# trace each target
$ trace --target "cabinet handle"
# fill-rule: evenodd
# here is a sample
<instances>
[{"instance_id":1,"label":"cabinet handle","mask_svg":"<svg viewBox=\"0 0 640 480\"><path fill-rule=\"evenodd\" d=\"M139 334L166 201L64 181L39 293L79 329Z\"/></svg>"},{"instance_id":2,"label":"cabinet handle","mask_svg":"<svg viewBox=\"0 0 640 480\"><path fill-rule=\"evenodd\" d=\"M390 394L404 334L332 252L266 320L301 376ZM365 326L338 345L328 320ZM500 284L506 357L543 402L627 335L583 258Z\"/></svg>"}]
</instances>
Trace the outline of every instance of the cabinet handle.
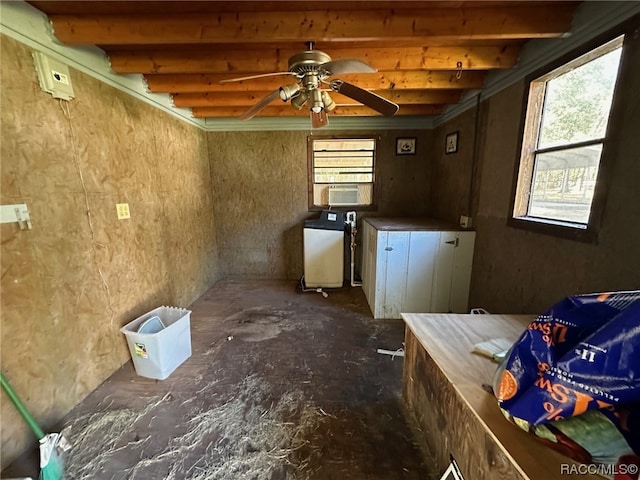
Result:
<instances>
[{"instance_id":1,"label":"cabinet handle","mask_svg":"<svg viewBox=\"0 0 640 480\"><path fill-rule=\"evenodd\" d=\"M386 246L385 251L393 251L393 247L387 247Z\"/></svg>"},{"instance_id":2,"label":"cabinet handle","mask_svg":"<svg viewBox=\"0 0 640 480\"><path fill-rule=\"evenodd\" d=\"M447 241L445 242L446 244L455 245L455 247L457 247L459 242L459 240L457 237L456 239L451 241Z\"/></svg>"}]
</instances>

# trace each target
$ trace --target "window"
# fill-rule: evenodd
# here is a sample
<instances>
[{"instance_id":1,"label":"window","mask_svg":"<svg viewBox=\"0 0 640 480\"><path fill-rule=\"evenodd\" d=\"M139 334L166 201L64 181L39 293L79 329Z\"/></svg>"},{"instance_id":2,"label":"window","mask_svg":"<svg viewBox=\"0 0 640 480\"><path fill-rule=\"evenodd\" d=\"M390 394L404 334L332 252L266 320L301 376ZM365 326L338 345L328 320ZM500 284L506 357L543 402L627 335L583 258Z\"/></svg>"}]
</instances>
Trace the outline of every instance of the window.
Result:
<instances>
[{"instance_id":1,"label":"window","mask_svg":"<svg viewBox=\"0 0 640 480\"><path fill-rule=\"evenodd\" d=\"M341 207L356 207L365 208L374 206L374 191L376 144L376 138L351 138L317 137L308 138L309 174L309 208L313 210L330 206Z\"/></svg>"},{"instance_id":2,"label":"window","mask_svg":"<svg viewBox=\"0 0 640 480\"><path fill-rule=\"evenodd\" d=\"M512 225L528 228L585 240L592 238L596 216L593 212L601 208L601 197L596 194L601 177L601 160L621 56L623 40L621 36L531 81L524 123L521 154L512 214Z\"/></svg>"}]
</instances>

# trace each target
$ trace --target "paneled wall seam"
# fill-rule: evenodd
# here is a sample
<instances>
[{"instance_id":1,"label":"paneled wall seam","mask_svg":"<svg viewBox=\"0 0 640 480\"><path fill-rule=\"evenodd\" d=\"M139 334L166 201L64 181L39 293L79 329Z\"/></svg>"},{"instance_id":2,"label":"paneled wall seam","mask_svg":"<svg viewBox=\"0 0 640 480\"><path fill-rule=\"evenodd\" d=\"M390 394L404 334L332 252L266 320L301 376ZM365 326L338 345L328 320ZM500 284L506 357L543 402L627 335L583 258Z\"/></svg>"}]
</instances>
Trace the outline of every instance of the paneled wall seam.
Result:
<instances>
[{"instance_id":1,"label":"paneled wall seam","mask_svg":"<svg viewBox=\"0 0 640 480\"><path fill-rule=\"evenodd\" d=\"M160 204L162 224L167 225L169 224L166 206L167 198L167 189L164 183L164 179L162 175L158 175ZM157 128L153 128L151 134L153 141L152 143L154 151L153 158L154 167L157 172L160 172L160 152L162 151L161 147L158 143ZM168 244L169 240L167 236L163 236L161 242L163 254L162 256L165 268L169 269L168 261L170 257L168 254L170 250ZM175 288L174 281L172 278L170 281L169 290L175 298Z\"/></svg>"},{"instance_id":2,"label":"paneled wall seam","mask_svg":"<svg viewBox=\"0 0 640 480\"><path fill-rule=\"evenodd\" d=\"M209 187L211 190L211 214L213 217L213 234L215 241L215 246L216 266L219 266L220 262L220 240L218 237L218 217L216 214L215 191L213 170L213 166L211 163L211 147L209 144L209 133L205 133L205 140L204 144L206 149L207 159L207 169L209 173ZM220 272L211 279L214 284L220 277Z\"/></svg>"},{"instance_id":3,"label":"paneled wall seam","mask_svg":"<svg viewBox=\"0 0 640 480\"><path fill-rule=\"evenodd\" d=\"M101 281L107 296L107 306L110 312L109 323L111 329L113 329L113 324L115 313L112 303L112 299L110 290L97 258L96 246L105 247L96 241L95 231L92 220L92 216L88 193L79 159L77 138L74 133L70 103L64 100L58 99L63 115L68 122L71 145L71 156L76 168L80 182L82 187L82 191L86 207L86 214L88 226L89 226L92 254L96 269Z\"/></svg>"}]
</instances>

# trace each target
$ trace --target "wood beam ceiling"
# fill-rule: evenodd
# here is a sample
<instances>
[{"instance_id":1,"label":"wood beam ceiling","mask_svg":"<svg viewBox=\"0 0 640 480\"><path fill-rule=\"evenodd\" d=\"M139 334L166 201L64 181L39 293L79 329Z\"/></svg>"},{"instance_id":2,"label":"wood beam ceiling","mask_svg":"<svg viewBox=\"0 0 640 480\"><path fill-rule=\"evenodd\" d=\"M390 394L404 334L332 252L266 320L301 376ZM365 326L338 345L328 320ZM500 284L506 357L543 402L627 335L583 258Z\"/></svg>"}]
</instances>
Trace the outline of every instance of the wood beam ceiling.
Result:
<instances>
[{"instance_id":1,"label":"wood beam ceiling","mask_svg":"<svg viewBox=\"0 0 640 480\"><path fill-rule=\"evenodd\" d=\"M464 91L482 89L487 71L514 68L523 45L527 40L562 36L569 30L577 2L571 1L331 1L322 3L294 0L284 2L271 0L259 1L107 1L93 0L89 2L65 1L33 1L29 2L49 15L54 33L59 41L68 45L96 44L106 52L112 69L118 74L143 74L150 93L171 93L175 107L191 108L195 117L237 117L269 93L296 82L296 78L287 74L221 84L220 80L289 71L289 57L307 49L307 41L313 41L315 50L326 52L333 60L358 59L376 68L378 73L337 75L333 77L371 91L400 105L399 115L438 115L448 105L457 103ZM331 96L339 105L330 115L369 116L378 114L349 98L332 92ZM261 116L304 115L277 99L261 112Z\"/></svg>"},{"instance_id":2,"label":"wood beam ceiling","mask_svg":"<svg viewBox=\"0 0 640 480\"><path fill-rule=\"evenodd\" d=\"M235 73L240 74L251 73L256 74L274 72L284 72L288 70L288 60L290 56L304 49L302 45L298 48L283 50L262 50L258 47L254 50L235 50L231 47L218 48L214 46L196 51L176 49L168 50L108 50L111 66L115 72L123 74L137 73L148 74L205 73ZM455 70L459 68L466 70L486 70L512 67L516 63L520 46L498 46L442 47L377 48L369 49L365 47L345 49L336 48L326 52L334 59L358 58L374 66L380 71L401 70Z\"/></svg>"},{"instance_id":3,"label":"wood beam ceiling","mask_svg":"<svg viewBox=\"0 0 640 480\"><path fill-rule=\"evenodd\" d=\"M92 44L107 45L146 44L144 45L224 43L297 42L303 43L309 40L331 42L359 41L364 42L385 40L411 42L421 45L430 40L450 38L472 40L557 37L568 30L574 9L563 5L553 9L542 9L535 6L512 6L508 8L491 7L468 9L434 8L436 9L348 11L343 10L291 11L226 12L206 14L147 14L143 22L131 15L51 15L55 36L64 43L71 45Z\"/></svg>"},{"instance_id":4,"label":"wood beam ceiling","mask_svg":"<svg viewBox=\"0 0 640 480\"><path fill-rule=\"evenodd\" d=\"M243 106L250 107L266 96L270 92L213 92L209 93L177 93L173 95L174 105L178 107L215 106ZM378 95L399 104L443 104L458 103L460 96L460 91L454 90L413 90L391 91L374 91ZM331 98L339 105L359 105L357 101L337 93L331 93Z\"/></svg>"},{"instance_id":5,"label":"wood beam ceiling","mask_svg":"<svg viewBox=\"0 0 640 480\"><path fill-rule=\"evenodd\" d=\"M457 72L445 71L418 70L397 72L391 71L385 71L372 74L353 74L341 75L340 79L370 90L439 89L478 89L482 87L485 75L484 71L463 71L458 78ZM155 75L144 75L149 89L153 93L236 92L269 91L274 90L285 84L294 83L296 78L286 75L269 77L221 84L220 81L230 79L236 76L231 74L181 74Z\"/></svg>"}]
</instances>

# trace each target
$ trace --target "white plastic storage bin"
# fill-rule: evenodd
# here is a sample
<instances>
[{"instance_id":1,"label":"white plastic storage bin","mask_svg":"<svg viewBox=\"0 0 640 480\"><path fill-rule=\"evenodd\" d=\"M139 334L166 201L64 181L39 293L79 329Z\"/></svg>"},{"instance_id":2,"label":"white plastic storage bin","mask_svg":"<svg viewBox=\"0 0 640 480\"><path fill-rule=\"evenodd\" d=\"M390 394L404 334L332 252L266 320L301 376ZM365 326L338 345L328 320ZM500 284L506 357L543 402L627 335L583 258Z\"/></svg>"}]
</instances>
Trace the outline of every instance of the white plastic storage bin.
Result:
<instances>
[{"instance_id":1,"label":"white plastic storage bin","mask_svg":"<svg viewBox=\"0 0 640 480\"><path fill-rule=\"evenodd\" d=\"M166 379L175 369L191 356L190 315L192 311L182 308L162 306L139 317L121 328L121 332L126 336L133 363L137 374L144 377L162 380Z\"/></svg>"}]
</instances>

